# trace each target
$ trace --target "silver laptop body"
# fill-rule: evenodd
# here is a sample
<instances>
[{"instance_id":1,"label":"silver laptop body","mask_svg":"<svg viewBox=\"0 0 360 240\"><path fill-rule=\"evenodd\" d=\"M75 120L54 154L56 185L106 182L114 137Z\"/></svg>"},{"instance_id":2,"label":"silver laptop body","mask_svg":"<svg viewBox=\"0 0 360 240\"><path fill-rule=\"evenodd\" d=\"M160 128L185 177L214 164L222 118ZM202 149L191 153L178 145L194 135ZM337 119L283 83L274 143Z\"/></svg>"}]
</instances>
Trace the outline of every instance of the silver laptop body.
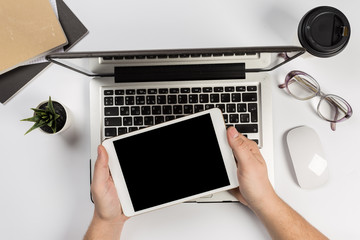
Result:
<instances>
[{"instance_id":1,"label":"silver laptop body","mask_svg":"<svg viewBox=\"0 0 360 240\"><path fill-rule=\"evenodd\" d=\"M53 62L93 78L90 82L90 123L91 141L90 182L92 178L94 166L97 156L97 147L104 139L199 111L214 107L218 107L223 111L226 124L234 126L249 138L256 141L266 161L270 180L274 187L273 139L272 126L272 104L271 89L273 80L268 72L304 53L304 49L297 47L281 47L226 48L206 49L149 50L143 51L85 52L62 53L48 55L47 59ZM228 202L237 201L228 191L193 200L197 202Z\"/></svg>"}]
</instances>

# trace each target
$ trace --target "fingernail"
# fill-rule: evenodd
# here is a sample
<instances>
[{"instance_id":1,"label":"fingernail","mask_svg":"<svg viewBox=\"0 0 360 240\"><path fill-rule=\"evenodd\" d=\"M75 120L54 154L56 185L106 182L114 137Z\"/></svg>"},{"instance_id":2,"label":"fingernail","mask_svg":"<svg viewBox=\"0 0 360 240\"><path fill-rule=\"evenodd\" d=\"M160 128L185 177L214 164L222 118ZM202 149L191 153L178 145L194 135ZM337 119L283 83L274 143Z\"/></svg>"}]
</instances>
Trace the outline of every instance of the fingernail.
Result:
<instances>
[{"instance_id":1,"label":"fingernail","mask_svg":"<svg viewBox=\"0 0 360 240\"><path fill-rule=\"evenodd\" d=\"M229 131L230 131L230 136L233 138L237 138L239 135L238 131L235 129L237 128L231 127Z\"/></svg>"}]
</instances>

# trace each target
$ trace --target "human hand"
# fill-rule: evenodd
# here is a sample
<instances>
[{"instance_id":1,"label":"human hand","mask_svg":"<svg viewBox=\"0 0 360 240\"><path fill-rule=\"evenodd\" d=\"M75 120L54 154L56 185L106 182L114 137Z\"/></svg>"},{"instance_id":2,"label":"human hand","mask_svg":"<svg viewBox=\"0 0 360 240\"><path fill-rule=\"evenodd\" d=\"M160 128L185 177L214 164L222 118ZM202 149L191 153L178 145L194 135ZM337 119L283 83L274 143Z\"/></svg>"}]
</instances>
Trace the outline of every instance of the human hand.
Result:
<instances>
[{"instance_id":1,"label":"human hand","mask_svg":"<svg viewBox=\"0 0 360 240\"><path fill-rule=\"evenodd\" d=\"M275 192L268 178L266 163L262 156L256 143L248 139L237 131L235 127L229 127L227 131L228 142L233 151L235 157L237 161L238 171L239 188L231 190L231 193L243 204L255 211L263 206L263 202L271 199L276 196Z\"/></svg>"},{"instance_id":2,"label":"human hand","mask_svg":"<svg viewBox=\"0 0 360 240\"><path fill-rule=\"evenodd\" d=\"M95 164L93 181L91 186L91 190L95 206L94 214L92 222L84 239L119 239L121 234L122 229L125 222L128 218L123 213L122 209L112 177L111 177L108 165L108 155L104 147L101 144L98 148L98 157Z\"/></svg>"},{"instance_id":3,"label":"human hand","mask_svg":"<svg viewBox=\"0 0 360 240\"><path fill-rule=\"evenodd\" d=\"M109 171L108 162L108 155L104 147L101 144L98 148L98 157L95 164L94 175L93 182L91 188L95 205L95 212L100 219L112 221L115 220L119 220L123 223L127 218L123 213L116 189Z\"/></svg>"}]
</instances>

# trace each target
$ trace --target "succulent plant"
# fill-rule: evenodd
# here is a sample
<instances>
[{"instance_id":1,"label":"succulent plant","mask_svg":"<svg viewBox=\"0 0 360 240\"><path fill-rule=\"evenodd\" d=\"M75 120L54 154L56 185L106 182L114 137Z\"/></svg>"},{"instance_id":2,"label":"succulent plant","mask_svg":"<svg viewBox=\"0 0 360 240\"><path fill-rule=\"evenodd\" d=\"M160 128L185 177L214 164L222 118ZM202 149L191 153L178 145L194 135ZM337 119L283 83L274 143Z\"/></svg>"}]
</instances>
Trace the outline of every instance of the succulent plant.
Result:
<instances>
[{"instance_id":1,"label":"succulent plant","mask_svg":"<svg viewBox=\"0 0 360 240\"><path fill-rule=\"evenodd\" d=\"M45 107L45 109L35 108L31 108L34 112L34 113L33 117L25 119L20 120L23 121L27 121L34 122L34 124L25 134L25 135L35 129L40 127L47 126L51 128L54 134L55 132L56 134L57 126L56 121L60 116L60 115L56 113L53 104L51 100L51 97L49 97L48 103Z\"/></svg>"}]
</instances>

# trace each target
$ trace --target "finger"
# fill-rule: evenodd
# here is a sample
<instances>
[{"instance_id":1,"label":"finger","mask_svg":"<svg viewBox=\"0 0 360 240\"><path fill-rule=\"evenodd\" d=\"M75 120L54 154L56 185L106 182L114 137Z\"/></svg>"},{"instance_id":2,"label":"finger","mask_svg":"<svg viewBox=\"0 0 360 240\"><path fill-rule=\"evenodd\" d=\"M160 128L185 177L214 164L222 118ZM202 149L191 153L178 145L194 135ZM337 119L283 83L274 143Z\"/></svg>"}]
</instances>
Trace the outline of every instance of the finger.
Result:
<instances>
[{"instance_id":1,"label":"finger","mask_svg":"<svg viewBox=\"0 0 360 240\"><path fill-rule=\"evenodd\" d=\"M251 163L254 157L249 147L249 140L238 132L235 127L229 127L227 131L227 135L229 144L232 149L235 156L237 160L239 167L246 165Z\"/></svg>"},{"instance_id":2,"label":"finger","mask_svg":"<svg viewBox=\"0 0 360 240\"><path fill-rule=\"evenodd\" d=\"M99 145L98 148L98 155L97 159L95 163L94 174L94 181L101 181L101 182L105 181L109 178L109 174L108 159L108 155L105 148L101 145Z\"/></svg>"}]
</instances>

